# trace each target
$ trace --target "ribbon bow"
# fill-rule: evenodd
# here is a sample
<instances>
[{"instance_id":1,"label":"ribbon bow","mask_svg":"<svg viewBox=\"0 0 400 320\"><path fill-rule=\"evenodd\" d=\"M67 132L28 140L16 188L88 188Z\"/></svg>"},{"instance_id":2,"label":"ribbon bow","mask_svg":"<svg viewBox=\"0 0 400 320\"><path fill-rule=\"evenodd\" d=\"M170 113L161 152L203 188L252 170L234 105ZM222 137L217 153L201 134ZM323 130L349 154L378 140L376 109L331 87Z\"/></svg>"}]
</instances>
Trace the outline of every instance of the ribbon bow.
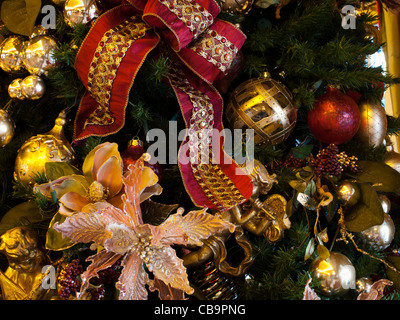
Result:
<instances>
[{"instance_id":1,"label":"ribbon bow","mask_svg":"<svg viewBox=\"0 0 400 320\"><path fill-rule=\"evenodd\" d=\"M226 74L232 61L245 40L245 35L230 23L217 19L220 9L214 0L130 0L108 10L95 21L80 48L74 65L87 90L81 101L75 121L74 142L90 136L105 136L115 133L121 129L124 124L125 110L128 100L129 93L136 75L147 56L163 40L167 45L162 48L164 54L168 55L170 63L166 79L176 94L188 130L178 152L179 165L186 190L196 206L224 210L244 202L252 195L252 181L231 158L223 151L222 120L223 99L212 84L214 80L221 78Z\"/></svg>"}]
</instances>

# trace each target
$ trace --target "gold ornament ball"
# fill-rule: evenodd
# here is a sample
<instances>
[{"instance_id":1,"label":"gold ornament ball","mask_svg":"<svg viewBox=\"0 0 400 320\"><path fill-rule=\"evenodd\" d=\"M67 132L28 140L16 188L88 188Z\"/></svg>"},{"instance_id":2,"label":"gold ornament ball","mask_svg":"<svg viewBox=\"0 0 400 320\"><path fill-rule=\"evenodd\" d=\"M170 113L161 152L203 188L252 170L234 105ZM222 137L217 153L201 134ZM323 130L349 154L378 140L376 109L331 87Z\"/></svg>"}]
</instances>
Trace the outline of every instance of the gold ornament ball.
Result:
<instances>
[{"instance_id":1,"label":"gold ornament ball","mask_svg":"<svg viewBox=\"0 0 400 320\"><path fill-rule=\"evenodd\" d=\"M320 294L327 297L337 297L346 293L351 288L355 288L356 278L355 269L349 259L343 254L336 252L330 252L330 257L325 260L319 257L312 262L311 269L311 274L314 279L320 281L319 287L315 290Z\"/></svg>"},{"instance_id":2,"label":"gold ornament ball","mask_svg":"<svg viewBox=\"0 0 400 320\"><path fill-rule=\"evenodd\" d=\"M24 64L26 69L32 74L37 75L47 75L48 71L56 64L56 60L53 56L54 51L57 47L57 42L51 36L40 34L31 38L27 43L22 52L22 60Z\"/></svg>"},{"instance_id":3,"label":"gold ornament ball","mask_svg":"<svg viewBox=\"0 0 400 320\"><path fill-rule=\"evenodd\" d=\"M387 148L387 154L386 158L384 162L391 167L397 171L400 172L400 154L394 151L392 146L390 144Z\"/></svg>"},{"instance_id":4,"label":"gold ornament ball","mask_svg":"<svg viewBox=\"0 0 400 320\"><path fill-rule=\"evenodd\" d=\"M361 277L363 278L357 279L356 284L356 289L358 293L363 293L361 292L369 293L370 290L373 284L373 283L372 279L365 277Z\"/></svg>"},{"instance_id":5,"label":"gold ornament ball","mask_svg":"<svg viewBox=\"0 0 400 320\"><path fill-rule=\"evenodd\" d=\"M22 93L22 88L21 83L23 79L19 78L17 78L12 81L8 87L8 92L10 97L14 99L18 99L22 100L26 98L25 97Z\"/></svg>"},{"instance_id":6,"label":"gold ornament ball","mask_svg":"<svg viewBox=\"0 0 400 320\"><path fill-rule=\"evenodd\" d=\"M15 125L13 121L5 109L0 109L0 147L3 147L10 143L14 135Z\"/></svg>"},{"instance_id":7,"label":"gold ornament ball","mask_svg":"<svg viewBox=\"0 0 400 320\"><path fill-rule=\"evenodd\" d=\"M339 186L336 191L336 195L337 195L339 201L346 206L352 206L356 204L360 198L360 194L361 194L360 190L357 184L353 182L347 180L342 182Z\"/></svg>"},{"instance_id":8,"label":"gold ornament ball","mask_svg":"<svg viewBox=\"0 0 400 320\"><path fill-rule=\"evenodd\" d=\"M268 144L273 145L277 145L285 141L289 136L296 124L297 116L297 109L294 104L292 95L286 87L280 82L271 78L268 73L262 77L248 80L238 86L232 93L226 109L226 118L232 129L254 129L254 143L260 146Z\"/></svg>"},{"instance_id":9,"label":"gold ornament ball","mask_svg":"<svg viewBox=\"0 0 400 320\"><path fill-rule=\"evenodd\" d=\"M378 197L381 203L384 213L388 214L390 212L391 208L391 203L389 199L386 195L380 194Z\"/></svg>"},{"instance_id":10,"label":"gold ornament ball","mask_svg":"<svg viewBox=\"0 0 400 320\"><path fill-rule=\"evenodd\" d=\"M74 27L78 24L83 23L81 24L86 24L97 17L102 13L96 0L66 0L64 6L64 18L66 22L70 27Z\"/></svg>"},{"instance_id":11,"label":"gold ornament ball","mask_svg":"<svg viewBox=\"0 0 400 320\"><path fill-rule=\"evenodd\" d=\"M360 126L358 131L355 136L356 140L362 144L368 146L380 146L383 142L385 138L387 130L387 119L385 110L379 101L374 102L370 101L362 101L359 105L361 120Z\"/></svg>"},{"instance_id":12,"label":"gold ornament ball","mask_svg":"<svg viewBox=\"0 0 400 320\"><path fill-rule=\"evenodd\" d=\"M43 173L45 164L47 162L65 162L74 165L76 161L76 155L70 144L64 135L63 129L66 122L66 114L62 111L55 122L55 126L47 133L37 135L32 137L25 142L18 151L14 169L14 179L27 187L33 187L35 174L39 174Z\"/></svg>"},{"instance_id":13,"label":"gold ornament ball","mask_svg":"<svg viewBox=\"0 0 400 320\"><path fill-rule=\"evenodd\" d=\"M388 247L391 243L394 237L395 231L395 226L393 221L389 214L385 213L384 215L384 219L383 223L379 225L373 226L365 230L360 233L361 238L369 245L376 250L382 251Z\"/></svg>"},{"instance_id":14,"label":"gold ornament ball","mask_svg":"<svg viewBox=\"0 0 400 320\"><path fill-rule=\"evenodd\" d=\"M20 36L10 36L1 43L0 48L0 68L8 73L15 74L19 74L25 71L23 65L21 58L21 54L23 49L24 43L24 39Z\"/></svg>"},{"instance_id":15,"label":"gold ornament ball","mask_svg":"<svg viewBox=\"0 0 400 320\"><path fill-rule=\"evenodd\" d=\"M221 11L224 12L231 14L239 14L244 15L248 13L251 10L254 0L219 0L218 2L221 8Z\"/></svg>"},{"instance_id":16,"label":"gold ornament ball","mask_svg":"<svg viewBox=\"0 0 400 320\"><path fill-rule=\"evenodd\" d=\"M30 75L22 80L21 83L21 90L23 95L28 99L33 100L40 99L44 94L46 90L45 82L39 76L35 75Z\"/></svg>"}]
</instances>

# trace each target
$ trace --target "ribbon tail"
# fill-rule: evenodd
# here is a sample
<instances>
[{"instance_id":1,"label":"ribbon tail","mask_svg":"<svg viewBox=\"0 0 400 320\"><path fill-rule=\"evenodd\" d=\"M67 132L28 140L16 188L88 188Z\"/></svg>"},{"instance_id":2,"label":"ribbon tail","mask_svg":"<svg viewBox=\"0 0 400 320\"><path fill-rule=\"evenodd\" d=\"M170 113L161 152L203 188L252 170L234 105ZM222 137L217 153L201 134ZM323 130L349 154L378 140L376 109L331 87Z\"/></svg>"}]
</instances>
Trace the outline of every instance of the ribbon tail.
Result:
<instances>
[{"instance_id":1,"label":"ribbon tail","mask_svg":"<svg viewBox=\"0 0 400 320\"><path fill-rule=\"evenodd\" d=\"M108 11L96 20L81 46L76 58L75 65L78 75L85 86L87 91L81 100L75 121L74 142L92 136L106 136L118 132L123 126L125 122L125 111L129 97L129 93L136 75L149 53L158 45L160 38L147 24L142 21L137 9L130 5L121 5Z\"/></svg>"},{"instance_id":2,"label":"ribbon tail","mask_svg":"<svg viewBox=\"0 0 400 320\"><path fill-rule=\"evenodd\" d=\"M184 65L178 65L176 59L167 78L176 95L187 127L186 136L180 147L178 156L179 166L185 187L192 200L197 206L220 210L225 210L242 203L249 199L252 193L252 180L233 159L226 154L223 148L224 136L223 137L222 115L223 99L215 88L190 72Z\"/></svg>"}]
</instances>

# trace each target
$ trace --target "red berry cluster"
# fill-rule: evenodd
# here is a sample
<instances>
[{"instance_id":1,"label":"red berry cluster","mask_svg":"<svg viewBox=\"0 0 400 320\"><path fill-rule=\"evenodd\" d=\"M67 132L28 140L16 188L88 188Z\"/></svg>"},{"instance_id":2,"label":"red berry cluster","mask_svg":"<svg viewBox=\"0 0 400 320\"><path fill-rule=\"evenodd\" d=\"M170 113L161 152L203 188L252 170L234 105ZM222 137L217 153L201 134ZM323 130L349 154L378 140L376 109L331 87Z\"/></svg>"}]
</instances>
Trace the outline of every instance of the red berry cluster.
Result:
<instances>
[{"instance_id":1,"label":"red berry cluster","mask_svg":"<svg viewBox=\"0 0 400 320\"><path fill-rule=\"evenodd\" d=\"M345 152L339 153L339 149L337 145L333 144L329 144L327 148L320 150L315 158L310 161L310 165L312 166L315 173L317 177L330 176L337 176L341 174L346 168L353 172L357 172L359 169L357 162L358 159L354 156L349 157Z\"/></svg>"},{"instance_id":2,"label":"red berry cluster","mask_svg":"<svg viewBox=\"0 0 400 320\"><path fill-rule=\"evenodd\" d=\"M80 274L83 272L83 267L79 259L74 259L63 268L60 273L58 277L58 293L60 298L63 299L68 300L72 294L74 296L79 291L81 284Z\"/></svg>"}]
</instances>

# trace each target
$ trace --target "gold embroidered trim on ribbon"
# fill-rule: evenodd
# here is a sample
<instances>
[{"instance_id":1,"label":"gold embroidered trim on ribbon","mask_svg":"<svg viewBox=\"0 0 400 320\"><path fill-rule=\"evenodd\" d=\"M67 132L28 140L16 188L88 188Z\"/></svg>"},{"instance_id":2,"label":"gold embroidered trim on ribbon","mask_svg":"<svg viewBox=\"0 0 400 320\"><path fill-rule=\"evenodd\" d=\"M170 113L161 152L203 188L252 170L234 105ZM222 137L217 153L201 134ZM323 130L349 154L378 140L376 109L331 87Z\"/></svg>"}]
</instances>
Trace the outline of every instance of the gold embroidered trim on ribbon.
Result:
<instances>
[{"instance_id":1,"label":"gold embroidered trim on ribbon","mask_svg":"<svg viewBox=\"0 0 400 320\"><path fill-rule=\"evenodd\" d=\"M219 209L229 208L239 204L246 200L227 175L222 171L215 158L212 149L213 126L214 122L213 106L208 96L193 88L189 82L178 68L171 67L171 72L168 76L172 85L187 94L193 106L188 130L189 160L196 181L200 185L208 199Z\"/></svg>"},{"instance_id":2,"label":"gold embroidered trim on ribbon","mask_svg":"<svg viewBox=\"0 0 400 320\"><path fill-rule=\"evenodd\" d=\"M194 0L159 0L161 4L165 6L179 19L183 22L190 31L193 37L196 38L202 33L210 26L213 24L214 20L212 15L203 7Z\"/></svg>"},{"instance_id":3,"label":"gold embroidered trim on ribbon","mask_svg":"<svg viewBox=\"0 0 400 320\"><path fill-rule=\"evenodd\" d=\"M99 42L95 52L89 69L88 78L88 91L98 104L97 108L88 118L85 122L84 128L88 125L109 125L116 121L109 108L112 86L115 79L121 62L127 51L134 41L144 36L146 32L150 27L137 16L133 16L114 28L107 31Z\"/></svg>"},{"instance_id":4,"label":"gold embroidered trim on ribbon","mask_svg":"<svg viewBox=\"0 0 400 320\"><path fill-rule=\"evenodd\" d=\"M215 30L209 29L205 32L204 32L194 44L190 46L190 50L191 49L204 58L210 62L224 73L227 73L230 66L232 62L238 51L237 47L227 39L219 34Z\"/></svg>"}]
</instances>

